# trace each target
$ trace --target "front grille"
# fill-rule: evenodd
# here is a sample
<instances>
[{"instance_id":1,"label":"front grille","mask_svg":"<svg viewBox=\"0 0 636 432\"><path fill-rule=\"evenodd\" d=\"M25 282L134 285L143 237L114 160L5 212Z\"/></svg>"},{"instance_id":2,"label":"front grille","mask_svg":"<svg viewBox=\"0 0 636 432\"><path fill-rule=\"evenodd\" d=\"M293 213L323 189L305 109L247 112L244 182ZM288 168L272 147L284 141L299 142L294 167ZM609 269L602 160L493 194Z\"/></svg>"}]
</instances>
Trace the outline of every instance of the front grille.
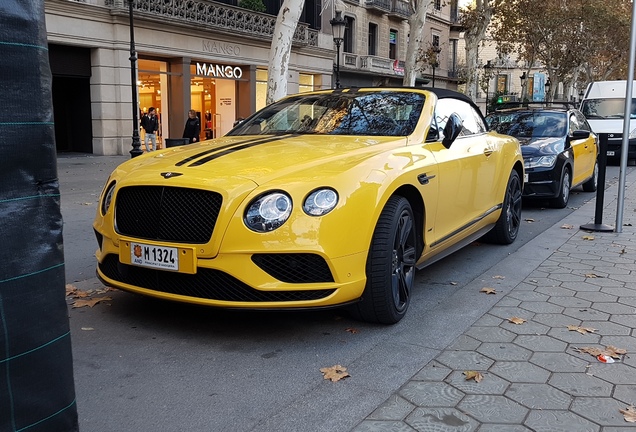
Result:
<instances>
[{"instance_id":1,"label":"front grille","mask_svg":"<svg viewBox=\"0 0 636 432\"><path fill-rule=\"evenodd\" d=\"M263 270L270 275L281 281L289 283L304 283L333 282L334 280L330 270L324 259L318 255L306 253L290 253L288 254L256 254L252 255L252 261Z\"/></svg>"},{"instance_id":2,"label":"front grille","mask_svg":"<svg viewBox=\"0 0 636 432\"><path fill-rule=\"evenodd\" d=\"M109 254L98 267L106 277L124 283L156 291L198 298L224 301L241 302L285 302L315 300L325 298L333 293L336 289L318 290L268 291L260 291L253 288L233 277L221 271L211 269L199 268L196 274L187 274L144 268L120 263L116 255Z\"/></svg>"},{"instance_id":3,"label":"front grille","mask_svg":"<svg viewBox=\"0 0 636 432\"><path fill-rule=\"evenodd\" d=\"M185 243L204 244L210 240L222 203L222 197L219 193L195 189L175 187L153 186L136 186L121 188L117 195L115 206L116 229L119 234L133 237L152 240Z\"/></svg>"}]
</instances>

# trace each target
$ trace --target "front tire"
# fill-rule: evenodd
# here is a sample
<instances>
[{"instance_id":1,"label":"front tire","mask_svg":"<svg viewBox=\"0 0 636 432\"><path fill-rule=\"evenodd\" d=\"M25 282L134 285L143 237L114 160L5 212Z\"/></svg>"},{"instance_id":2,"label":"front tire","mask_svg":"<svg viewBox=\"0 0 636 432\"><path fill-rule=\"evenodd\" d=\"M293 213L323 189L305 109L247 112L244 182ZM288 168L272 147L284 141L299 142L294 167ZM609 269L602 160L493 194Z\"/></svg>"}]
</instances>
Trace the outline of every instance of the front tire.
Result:
<instances>
[{"instance_id":1,"label":"front tire","mask_svg":"<svg viewBox=\"0 0 636 432\"><path fill-rule=\"evenodd\" d=\"M563 171L559 188L559 193L556 198L551 199L550 202L551 207L556 208L566 208L569 199L571 184L570 171L567 166Z\"/></svg>"},{"instance_id":2,"label":"front tire","mask_svg":"<svg viewBox=\"0 0 636 432\"><path fill-rule=\"evenodd\" d=\"M585 182L583 183L582 187L585 192L594 192L597 190L598 184L598 174L599 170L598 165L598 161L595 161L595 164L593 173L592 177Z\"/></svg>"},{"instance_id":3,"label":"front tire","mask_svg":"<svg viewBox=\"0 0 636 432\"><path fill-rule=\"evenodd\" d=\"M514 242L518 234L521 222L522 196L522 188L519 175L516 170L512 170L508 182L505 195L501 214L493 229L483 236L486 242L501 244L510 244Z\"/></svg>"},{"instance_id":4,"label":"front tire","mask_svg":"<svg viewBox=\"0 0 636 432\"><path fill-rule=\"evenodd\" d=\"M389 199L382 211L374 232L366 265L367 282L361 300L352 307L352 315L358 319L369 322L388 324L398 323L404 316L410 303L414 281L417 246L415 220L411 206L406 197L394 196Z\"/></svg>"}]
</instances>

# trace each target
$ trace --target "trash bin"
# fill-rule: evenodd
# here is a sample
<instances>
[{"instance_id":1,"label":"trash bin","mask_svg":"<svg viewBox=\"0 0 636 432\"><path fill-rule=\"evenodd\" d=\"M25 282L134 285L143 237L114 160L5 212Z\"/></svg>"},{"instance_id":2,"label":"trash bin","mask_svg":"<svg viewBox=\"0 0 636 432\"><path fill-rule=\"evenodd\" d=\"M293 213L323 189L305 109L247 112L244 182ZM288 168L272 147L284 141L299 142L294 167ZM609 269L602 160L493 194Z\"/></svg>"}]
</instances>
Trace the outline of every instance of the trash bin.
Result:
<instances>
[{"instance_id":1,"label":"trash bin","mask_svg":"<svg viewBox=\"0 0 636 432\"><path fill-rule=\"evenodd\" d=\"M166 138L165 140L166 148L189 144L189 139L187 138Z\"/></svg>"}]
</instances>

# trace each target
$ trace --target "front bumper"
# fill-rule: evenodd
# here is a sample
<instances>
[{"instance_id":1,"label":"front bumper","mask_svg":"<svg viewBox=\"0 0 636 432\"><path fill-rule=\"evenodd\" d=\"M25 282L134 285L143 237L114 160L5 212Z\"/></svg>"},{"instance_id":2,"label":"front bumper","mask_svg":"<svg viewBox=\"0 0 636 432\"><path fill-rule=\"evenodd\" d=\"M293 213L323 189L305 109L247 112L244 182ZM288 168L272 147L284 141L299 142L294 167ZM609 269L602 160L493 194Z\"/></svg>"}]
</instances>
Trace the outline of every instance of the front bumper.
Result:
<instances>
[{"instance_id":1,"label":"front bumper","mask_svg":"<svg viewBox=\"0 0 636 432\"><path fill-rule=\"evenodd\" d=\"M264 250L257 253L221 253L212 259L202 258L194 257L194 273L190 267L182 271L171 271L132 265L122 245L130 241L126 239L111 239L96 232L100 246L96 253L98 262L97 275L106 285L131 292L169 300L217 307L261 309L317 308L343 305L359 300L366 284L366 253L362 252L335 259L328 259L317 253L278 253ZM171 243L171 247L183 247Z\"/></svg>"},{"instance_id":2,"label":"front bumper","mask_svg":"<svg viewBox=\"0 0 636 432\"><path fill-rule=\"evenodd\" d=\"M525 182L522 196L528 198L552 198L557 196L560 191L561 176L562 168L557 164L554 168L540 170L526 169L526 173L528 177L527 181Z\"/></svg>"}]
</instances>

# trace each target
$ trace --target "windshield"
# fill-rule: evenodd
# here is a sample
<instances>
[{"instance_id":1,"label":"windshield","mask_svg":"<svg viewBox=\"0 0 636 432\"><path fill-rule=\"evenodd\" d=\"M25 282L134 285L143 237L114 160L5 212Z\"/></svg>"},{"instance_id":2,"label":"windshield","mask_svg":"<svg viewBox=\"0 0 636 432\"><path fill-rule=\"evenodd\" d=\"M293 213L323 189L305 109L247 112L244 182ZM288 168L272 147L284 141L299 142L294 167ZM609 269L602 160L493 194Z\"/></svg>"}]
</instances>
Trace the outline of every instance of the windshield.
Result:
<instances>
[{"instance_id":1,"label":"windshield","mask_svg":"<svg viewBox=\"0 0 636 432\"><path fill-rule=\"evenodd\" d=\"M587 119L623 119L625 107L625 98L616 98L614 99L588 99L583 101L581 105L581 111ZM636 118L636 99L632 99L630 118Z\"/></svg>"},{"instance_id":2,"label":"windshield","mask_svg":"<svg viewBox=\"0 0 636 432\"><path fill-rule=\"evenodd\" d=\"M369 92L334 93L299 95L284 99L265 107L229 132L227 136L250 135L295 134L362 135L389 136L405 136L411 134L418 122L425 99L424 95L419 93L392 91L375 91Z\"/></svg>"},{"instance_id":3,"label":"windshield","mask_svg":"<svg viewBox=\"0 0 636 432\"><path fill-rule=\"evenodd\" d=\"M510 135L519 138L562 137L566 135L566 112L546 112L536 111L534 112L520 112L498 113L489 115L486 119L490 129L502 134Z\"/></svg>"}]
</instances>

